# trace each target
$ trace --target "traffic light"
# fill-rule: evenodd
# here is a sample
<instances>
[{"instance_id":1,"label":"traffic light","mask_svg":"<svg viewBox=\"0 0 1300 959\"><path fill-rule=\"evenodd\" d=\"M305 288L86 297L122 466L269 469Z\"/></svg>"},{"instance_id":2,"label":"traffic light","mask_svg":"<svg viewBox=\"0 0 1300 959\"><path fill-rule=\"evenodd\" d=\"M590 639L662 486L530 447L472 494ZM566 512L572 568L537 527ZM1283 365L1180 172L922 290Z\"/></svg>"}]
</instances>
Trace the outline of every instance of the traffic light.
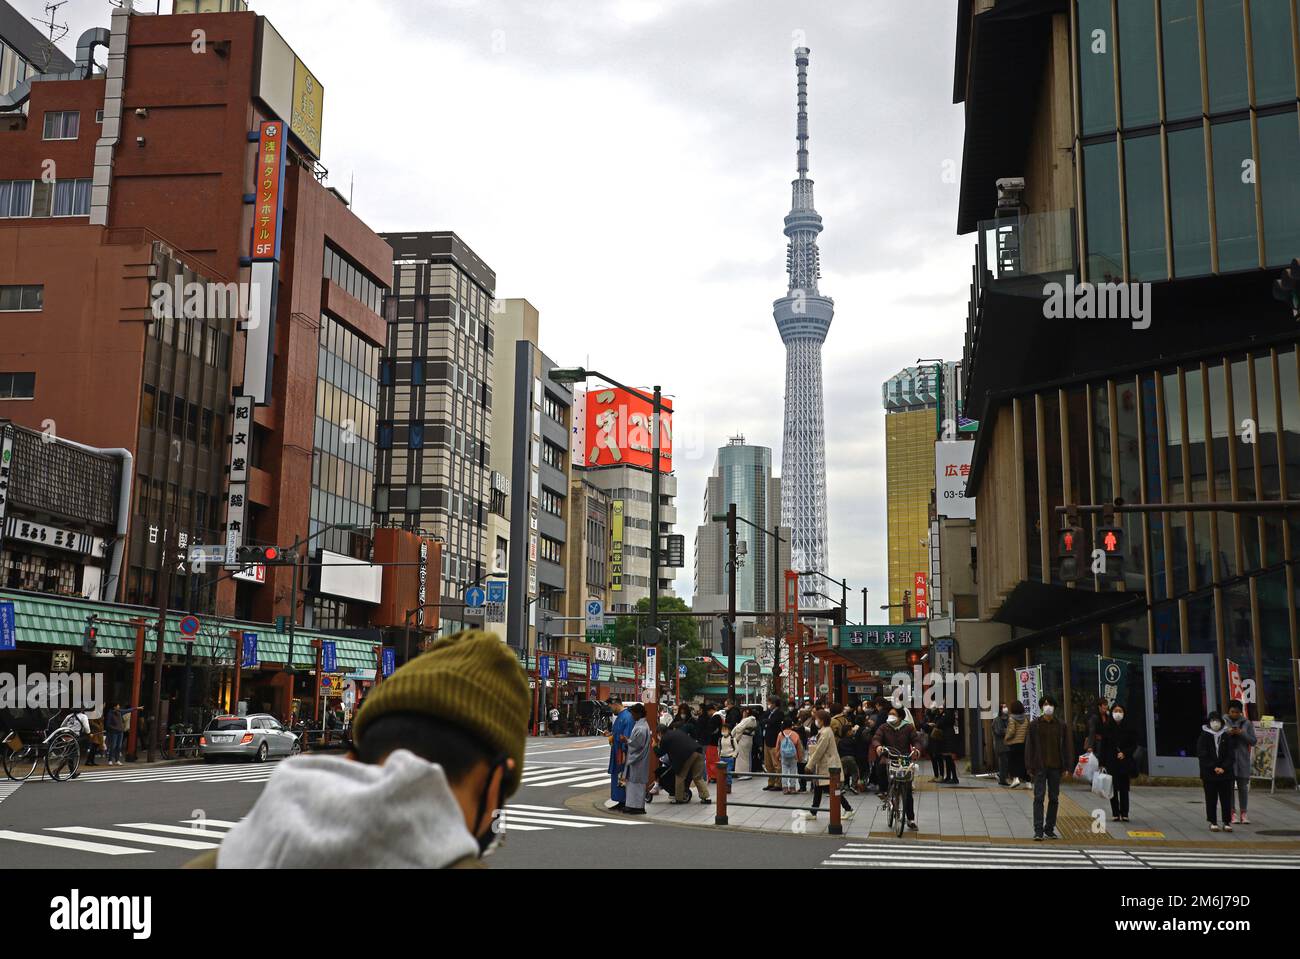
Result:
<instances>
[{"instance_id":1,"label":"traffic light","mask_svg":"<svg viewBox=\"0 0 1300 959\"><path fill-rule=\"evenodd\" d=\"M1122 578L1125 542L1124 530L1118 526L1104 525L1098 528L1094 545L1094 553L1102 552L1105 562L1104 568L1097 574L1106 579Z\"/></svg>"},{"instance_id":2,"label":"traffic light","mask_svg":"<svg viewBox=\"0 0 1300 959\"><path fill-rule=\"evenodd\" d=\"M1057 547L1057 556L1060 561L1060 574L1063 582L1077 582L1089 574L1089 553L1084 530L1076 525L1067 525L1058 531Z\"/></svg>"},{"instance_id":3,"label":"traffic light","mask_svg":"<svg viewBox=\"0 0 1300 959\"><path fill-rule=\"evenodd\" d=\"M907 653L907 664L909 668L920 665L922 658L922 654L918 651L913 650Z\"/></svg>"},{"instance_id":4,"label":"traffic light","mask_svg":"<svg viewBox=\"0 0 1300 959\"><path fill-rule=\"evenodd\" d=\"M1273 291L1275 299L1288 304L1292 310L1293 316L1300 321L1300 259L1293 259L1291 263L1282 273L1274 285Z\"/></svg>"},{"instance_id":5,"label":"traffic light","mask_svg":"<svg viewBox=\"0 0 1300 959\"><path fill-rule=\"evenodd\" d=\"M279 566L294 565L294 553L275 546L247 546L240 547L237 553L238 562L242 566Z\"/></svg>"},{"instance_id":6,"label":"traffic light","mask_svg":"<svg viewBox=\"0 0 1300 959\"><path fill-rule=\"evenodd\" d=\"M86 625L83 634L83 650L88 653L93 653L97 646L97 615L92 614L87 617Z\"/></svg>"}]
</instances>

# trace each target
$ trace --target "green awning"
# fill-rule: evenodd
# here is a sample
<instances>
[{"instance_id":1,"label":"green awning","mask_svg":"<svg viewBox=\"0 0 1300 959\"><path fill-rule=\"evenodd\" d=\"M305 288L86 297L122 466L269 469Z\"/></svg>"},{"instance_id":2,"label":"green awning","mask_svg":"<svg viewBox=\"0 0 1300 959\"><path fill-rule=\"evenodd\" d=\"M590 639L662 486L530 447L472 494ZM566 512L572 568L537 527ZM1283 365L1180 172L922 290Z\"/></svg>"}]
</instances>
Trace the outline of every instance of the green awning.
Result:
<instances>
[{"instance_id":1,"label":"green awning","mask_svg":"<svg viewBox=\"0 0 1300 959\"><path fill-rule=\"evenodd\" d=\"M157 610L24 592L0 590L0 602L14 602L16 639L19 644L81 649L88 616L97 615L97 648L101 651L134 653L137 629L130 622L141 618L147 623L146 646L152 652L156 643ZM219 617L200 616L201 629L193 644L181 642L180 623L188 614L182 612L169 615L164 654L183 656L189 647L197 659L231 659L237 654L229 632L256 633L259 662L283 664L288 657L289 635L276 633L272 624L243 622ZM295 632L294 667L314 667L316 656L311 644L315 639L335 642L339 671L374 671L376 660L374 645L368 641L326 634L299 627Z\"/></svg>"}]
</instances>

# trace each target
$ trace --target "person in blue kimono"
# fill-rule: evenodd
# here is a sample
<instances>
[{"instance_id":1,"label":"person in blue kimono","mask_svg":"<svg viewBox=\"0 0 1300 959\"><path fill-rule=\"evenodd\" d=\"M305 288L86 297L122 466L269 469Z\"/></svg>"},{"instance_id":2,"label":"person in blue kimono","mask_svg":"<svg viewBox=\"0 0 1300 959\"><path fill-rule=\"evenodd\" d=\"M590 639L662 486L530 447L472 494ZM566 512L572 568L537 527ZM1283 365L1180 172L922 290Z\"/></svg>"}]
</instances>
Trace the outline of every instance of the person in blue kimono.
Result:
<instances>
[{"instance_id":1,"label":"person in blue kimono","mask_svg":"<svg viewBox=\"0 0 1300 959\"><path fill-rule=\"evenodd\" d=\"M626 787L620 783L626 761L627 744L636 720L619 699L611 698L608 702L615 714L610 737L611 752L608 771L611 777L611 800L616 810L623 811L626 807Z\"/></svg>"}]
</instances>

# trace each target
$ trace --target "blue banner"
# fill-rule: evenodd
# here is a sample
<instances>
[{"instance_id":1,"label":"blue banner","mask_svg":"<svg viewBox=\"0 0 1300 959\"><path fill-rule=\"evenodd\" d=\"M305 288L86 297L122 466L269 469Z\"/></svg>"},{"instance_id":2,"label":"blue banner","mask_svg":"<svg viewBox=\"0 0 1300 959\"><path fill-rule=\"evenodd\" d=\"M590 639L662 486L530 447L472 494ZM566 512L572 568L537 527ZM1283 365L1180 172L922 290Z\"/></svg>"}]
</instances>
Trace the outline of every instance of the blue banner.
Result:
<instances>
[{"instance_id":1,"label":"blue banner","mask_svg":"<svg viewBox=\"0 0 1300 959\"><path fill-rule=\"evenodd\" d=\"M600 681L600 664L593 662L591 666L591 677L593 681Z\"/></svg>"},{"instance_id":2,"label":"blue banner","mask_svg":"<svg viewBox=\"0 0 1300 959\"><path fill-rule=\"evenodd\" d=\"M322 671L325 673L332 673L337 672L337 650L336 643L332 641L322 641Z\"/></svg>"},{"instance_id":3,"label":"blue banner","mask_svg":"<svg viewBox=\"0 0 1300 959\"><path fill-rule=\"evenodd\" d=\"M15 606L13 602L1 602L0 607L0 650L6 650L11 651L16 649Z\"/></svg>"},{"instance_id":4,"label":"blue banner","mask_svg":"<svg viewBox=\"0 0 1300 959\"><path fill-rule=\"evenodd\" d=\"M568 681L569 677L569 660L560 660L558 665L559 677L560 681Z\"/></svg>"},{"instance_id":5,"label":"blue banner","mask_svg":"<svg viewBox=\"0 0 1300 959\"><path fill-rule=\"evenodd\" d=\"M550 675L550 659L547 655L540 658L540 676L544 679L549 679Z\"/></svg>"},{"instance_id":6,"label":"blue banner","mask_svg":"<svg viewBox=\"0 0 1300 959\"><path fill-rule=\"evenodd\" d=\"M243 640L242 659L241 668L255 668L259 665L258 652L258 634L254 633L243 633Z\"/></svg>"},{"instance_id":7,"label":"blue banner","mask_svg":"<svg viewBox=\"0 0 1300 959\"><path fill-rule=\"evenodd\" d=\"M382 658L382 675L386 678L392 675L395 671L395 649L387 647L383 649Z\"/></svg>"}]
</instances>

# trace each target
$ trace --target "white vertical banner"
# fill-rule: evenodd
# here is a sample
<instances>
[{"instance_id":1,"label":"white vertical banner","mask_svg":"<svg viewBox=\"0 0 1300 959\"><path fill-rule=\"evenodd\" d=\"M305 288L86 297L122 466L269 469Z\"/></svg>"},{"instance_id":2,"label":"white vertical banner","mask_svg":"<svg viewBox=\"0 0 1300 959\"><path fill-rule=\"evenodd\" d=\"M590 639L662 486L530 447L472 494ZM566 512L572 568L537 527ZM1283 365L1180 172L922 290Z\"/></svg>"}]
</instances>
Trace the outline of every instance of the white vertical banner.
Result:
<instances>
[{"instance_id":1,"label":"white vertical banner","mask_svg":"<svg viewBox=\"0 0 1300 959\"><path fill-rule=\"evenodd\" d=\"M238 569L237 552L244 541L244 530L247 512L247 482L249 477L254 400L251 396L234 397L231 421L231 454L226 516L227 526L225 564L228 569Z\"/></svg>"}]
</instances>

